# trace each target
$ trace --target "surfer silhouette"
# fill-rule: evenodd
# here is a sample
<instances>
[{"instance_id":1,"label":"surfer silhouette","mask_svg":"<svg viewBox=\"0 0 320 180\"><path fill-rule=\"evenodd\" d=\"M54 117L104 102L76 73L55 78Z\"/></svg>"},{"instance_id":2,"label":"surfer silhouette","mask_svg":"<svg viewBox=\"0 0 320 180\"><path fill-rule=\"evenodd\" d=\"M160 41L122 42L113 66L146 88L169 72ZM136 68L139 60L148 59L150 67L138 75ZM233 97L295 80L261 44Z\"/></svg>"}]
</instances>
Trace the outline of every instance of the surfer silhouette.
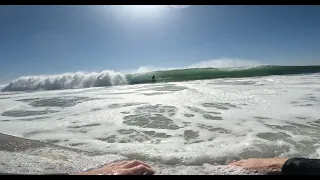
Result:
<instances>
[{"instance_id":1,"label":"surfer silhouette","mask_svg":"<svg viewBox=\"0 0 320 180\"><path fill-rule=\"evenodd\" d=\"M152 76L152 81L155 82L155 75Z\"/></svg>"}]
</instances>

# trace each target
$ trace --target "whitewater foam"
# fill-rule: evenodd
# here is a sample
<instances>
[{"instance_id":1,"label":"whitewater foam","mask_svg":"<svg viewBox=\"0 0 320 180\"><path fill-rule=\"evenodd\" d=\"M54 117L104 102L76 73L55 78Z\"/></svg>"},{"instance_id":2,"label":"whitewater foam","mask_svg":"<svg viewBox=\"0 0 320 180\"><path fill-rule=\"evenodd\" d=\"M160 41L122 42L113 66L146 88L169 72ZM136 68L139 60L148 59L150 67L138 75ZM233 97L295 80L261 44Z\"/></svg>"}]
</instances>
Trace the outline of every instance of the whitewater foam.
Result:
<instances>
[{"instance_id":1,"label":"whitewater foam","mask_svg":"<svg viewBox=\"0 0 320 180\"><path fill-rule=\"evenodd\" d=\"M38 174L75 173L85 171L94 168L98 168L105 164L119 161L128 160L126 157L108 154L108 155L89 156L85 154L54 148L42 148L34 150L29 150L22 152L12 152L0 151L0 155L2 158L2 162L0 165L0 172L3 173L28 174ZM199 166L186 166L180 165L166 166L160 165L162 164L146 161L155 170L155 174L174 175L210 174L215 175L236 174L240 175L255 174L259 174L259 173L247 171L238 167L215 165L206 164Z\"/></svg>"},{"instance_id":2,"label":"whitewater foam","mask_svg":"<svg viewBox=\"0 0 320 180\"><path fill-rule=\"evenodd\" d=\"M13 81L6 86L1 89L7 91L19 91L42 90L50 90L67 89L84 88L93 87L112 86L126 84L127 82L124 74L108 70L98 73L94 72L90 73L86 73L80 72L72 74L70 73L58 75L42 76L31 76L21 77Z\"/></svg>"},{"instance_id":3,"label":"whitewater foam","mask_svg":"<svg viewBox=\"0 0 320 180\"><path fill-rule=\"evenodd\" d=\"M234 79L231 78L168 83L144 84L66 90L10 93L6 92L0 93L0 132L75 148L106 155L111 154L122 157L147 161L154 165L159 172L167 174L216 174L229 172L225 165L234 160L259 157L319 157L319 128L320 86L318 74L308 75L255 77ZM234 173L241 173L235 170Z\"/></svg>"}]
</instances>

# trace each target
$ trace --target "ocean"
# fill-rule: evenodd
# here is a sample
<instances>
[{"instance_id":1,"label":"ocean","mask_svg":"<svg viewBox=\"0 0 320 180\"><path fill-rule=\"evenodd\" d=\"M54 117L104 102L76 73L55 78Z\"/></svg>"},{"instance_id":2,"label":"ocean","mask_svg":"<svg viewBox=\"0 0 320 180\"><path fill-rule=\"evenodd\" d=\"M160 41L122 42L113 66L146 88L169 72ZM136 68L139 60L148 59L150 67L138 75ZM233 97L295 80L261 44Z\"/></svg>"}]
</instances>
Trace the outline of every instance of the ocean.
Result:
<instances>
[{"instance_id":1,"label":"ocean","mask_svg":"<svg viewBox=\"0 0 320 180\"><path fill-rule=\"evenodd\" d=\"M0 94L0 133L16 136L80 150L92 153L88 155L57 148L43 148L29 149L21 152L1 150L0 172L21 173L51 173L76 172L100 166L106 163L127 159L135 159L147 162L153 166L157 174L250 174L255 173L227 166L230 161L248 158L292 157L305 157L320 158L320 66L257 66L242 68L200 68L167 70L127 74L110 71L104 71L100 73L79 73L44 76L21 77L2 87ZM154 74L156 78L155 84L151 79Z\"/></svg>"}]
</instances>

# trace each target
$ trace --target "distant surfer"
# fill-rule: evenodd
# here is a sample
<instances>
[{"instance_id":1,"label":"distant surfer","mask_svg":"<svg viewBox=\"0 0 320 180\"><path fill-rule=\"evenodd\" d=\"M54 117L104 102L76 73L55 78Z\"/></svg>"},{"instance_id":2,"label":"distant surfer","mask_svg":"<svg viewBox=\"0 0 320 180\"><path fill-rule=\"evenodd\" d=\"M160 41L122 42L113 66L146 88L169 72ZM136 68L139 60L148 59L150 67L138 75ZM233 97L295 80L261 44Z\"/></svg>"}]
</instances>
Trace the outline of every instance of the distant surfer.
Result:
<instances>
[{"instance_id":1,"label":"distant surfer","mask_svg":"<svg viewBox=\"0 0 320 180\"><path fill-rule=\"evenodd\" d=\"M152 78L153 84L156 80L155 79L155 75L153 75Z\"/></svg>"}]
</instances>

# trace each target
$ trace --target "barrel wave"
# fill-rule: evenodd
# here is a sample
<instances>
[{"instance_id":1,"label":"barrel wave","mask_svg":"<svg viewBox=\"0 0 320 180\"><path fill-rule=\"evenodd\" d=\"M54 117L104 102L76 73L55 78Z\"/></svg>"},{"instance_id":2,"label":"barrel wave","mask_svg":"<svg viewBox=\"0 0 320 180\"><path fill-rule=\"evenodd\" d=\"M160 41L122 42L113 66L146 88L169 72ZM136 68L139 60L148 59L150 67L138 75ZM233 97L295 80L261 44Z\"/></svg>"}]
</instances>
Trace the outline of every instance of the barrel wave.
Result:
<instances>
[{"instance_id":1,"label":"barrel wave","mask_svg":"<svg viewBox=\"0 0 320 180\"><path fill-rule=\"evenodd\" d=\"M202 68L180 69L165 71L157 71L149 72L142 74L129 74L125 76L130 84L147 83L151 82L151 78L154 74L157 78L157 82L175 82L179 81L200 80L208 79L225 78L232 78L253 77L258 76L279 75L302 74L315 73L320 72L320 66L280 66L262 65L264 66L241 68Z\"/></svg>"},{"instance_id":2,"label":"barrel wave","mask_svg":"<svg viewBox=\"0 0 320 180\"><path fill-rule=\"evenodd\" d=\"M169 70L153 71L142 73L132 73L126 74L107 70L100 73L82 73L66 74L46 76L39 76L21 77L2 87L2 91L19 91L42 90L48 90L71 89L80 88L97 87L112 86L128 84L134 84L153 83L151 78L154 74L156 78L156 82L173 82L197 80L224 78L232 78L253 77L258 76L281 75L306 74L313 73L320 73L320 66L282 66L262 65L264 66L240 68L199 68L181 69Z\"/></svg>"}]
</instances>

